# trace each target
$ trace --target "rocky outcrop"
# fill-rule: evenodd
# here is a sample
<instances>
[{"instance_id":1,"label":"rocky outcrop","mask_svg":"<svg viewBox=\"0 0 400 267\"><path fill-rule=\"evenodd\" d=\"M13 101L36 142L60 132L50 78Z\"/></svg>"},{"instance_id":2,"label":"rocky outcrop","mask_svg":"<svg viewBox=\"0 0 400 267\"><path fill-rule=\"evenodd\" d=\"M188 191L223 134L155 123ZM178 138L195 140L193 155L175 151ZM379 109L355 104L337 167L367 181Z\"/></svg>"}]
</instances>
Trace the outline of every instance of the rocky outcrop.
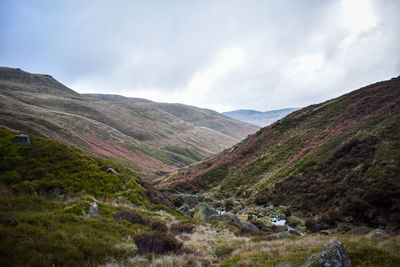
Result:
<instances>
[{"instance_id":1,"label":"rocky outcrop","mask_svg":"<svg viewBox=\"0 0 400 267\"><path fill-rule=\"evenodd\" d=\"M13 144L26 145L30 145L30 139L28 135L24 134L18 134L20 135L16 135L13 139L13 141L12 139Z\"/></svg>"},{"instance_id":2,"label":"rocky outcrop","mask_svg":"<svg viewBox=\"0 0 400 267\"><path fill-rule=\"evenodd\" d=\"M326 266L333 267L351 267L352 265L349 256L342 243L336 240L331 243L324 247L324 248L321 252L310 257L308 261L301 266L303 267Z\"/></svg>"}]
</instances>

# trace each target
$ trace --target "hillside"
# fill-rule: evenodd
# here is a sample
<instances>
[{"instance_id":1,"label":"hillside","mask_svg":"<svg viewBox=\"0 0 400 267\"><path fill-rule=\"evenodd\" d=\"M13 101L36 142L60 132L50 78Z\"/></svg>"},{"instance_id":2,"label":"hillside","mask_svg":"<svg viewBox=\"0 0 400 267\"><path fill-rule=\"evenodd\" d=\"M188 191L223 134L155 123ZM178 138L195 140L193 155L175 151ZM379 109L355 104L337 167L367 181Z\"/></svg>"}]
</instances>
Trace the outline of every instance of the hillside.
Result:
<instances>
[{"instance_id":1,"label":"hillside","mask_svg":"<svg viewBox=\"0 0 400 267\"><path fill-rule=\"evenodd\" d=\"M258 128L252 125L237 121L215 112L177 104L164 104L141 99L133 99L120 96L96 96L89 97L81 95L59 83L49 75L33 74L21 70L2 67L0 71L0 124L11 129L26 131L70 145L74 145L101 156L116 159L121 163L139 172L147 178L174 170L210 156L238 142L249 134L255 132Z\"/></svg>"},{"instance_id":2,"label":"hillside","mask_svg":"<svg viewBox=\"0 0 400 267\"><path fill-rule=\"evenodd\" d=\"M286 108L284 109L275 110L267 111L263 112L254 110L236 110L227 112L223 112L223 114L235 119L263 127L267 126L282 118L286 116L292 112L298 110L297 108Z\"/></svg>"},{"instance_id":3,"label":"hillside","mask_svg":"<svg viewBox=\"0 0 400 267\"><path fill-rule=\"evenodd\" d=\"M220 198L234 196L247 202L262 205L284 205L300 215L314 218L332 226L345 221L354 224L366 224L374 227L385 226L397 230L400 226L400 152L400 77L387 81L379 82L317 105L312 105L292 113L288 116L250 136L237 145L203 162L193 165L165 178L158 186L180 191L195 192L207 191Z\"/></svg>"},{"instance_id":4,"label":"hillside","mask_svg":"<svg viewBox=\"0 0 400 267\"><path fill-rule=\"evenodd\" d=\"M227 221L223 214L216 220L205 221L197 217L201 210L192 216L184 216L181 211L173 210L170 199L176 204L184 202L183 197L164 194L145 184L137 174L111 161L105 160L83 152L79 149L29 134L30 145L15 144L13 140L18 133L0 127L0 266L224 266L249 265L270 266L274 265L299 266L315 253L323 249L334 238L342 242L354 266L396 266L400 263L398 242L400 236L388 236L373 239L351 234L339 234L328 236L322 236L318 234L296 235L277 237L280 233L284 233L285 226L265 225L258 220L258 225L266 228L262 230L251 231ZM263 220L268 223L272 217L266 215ZM108 172L108 168L112 168L118 173Z\"/></svg>"}]
</instances>

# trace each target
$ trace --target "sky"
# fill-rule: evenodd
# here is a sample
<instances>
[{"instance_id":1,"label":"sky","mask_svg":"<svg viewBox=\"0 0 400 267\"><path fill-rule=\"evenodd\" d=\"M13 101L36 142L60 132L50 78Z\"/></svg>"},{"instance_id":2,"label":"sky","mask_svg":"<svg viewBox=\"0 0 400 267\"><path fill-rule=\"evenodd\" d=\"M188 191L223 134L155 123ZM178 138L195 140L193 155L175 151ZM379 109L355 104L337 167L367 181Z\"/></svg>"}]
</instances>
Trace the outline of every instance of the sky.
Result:
<instances>
[{"instance_id":1,"label":"sky","mask_svg":"<svg viewBox=\"0 0 400 267\"><path fill-rule=\"evenodd\" d=\"M181 103L217 110L221 112L238 109L253 109L263 111L292 107L302 107L328 100L371 83L400 76L400 1L396 0L264 0L150 0L144 1L125 0L84 1L74 0L0 0L0 66L19 68L30 72L48 74L79 93L103 93L145 98L158 102Z\"/></svg>"}]
</instances>

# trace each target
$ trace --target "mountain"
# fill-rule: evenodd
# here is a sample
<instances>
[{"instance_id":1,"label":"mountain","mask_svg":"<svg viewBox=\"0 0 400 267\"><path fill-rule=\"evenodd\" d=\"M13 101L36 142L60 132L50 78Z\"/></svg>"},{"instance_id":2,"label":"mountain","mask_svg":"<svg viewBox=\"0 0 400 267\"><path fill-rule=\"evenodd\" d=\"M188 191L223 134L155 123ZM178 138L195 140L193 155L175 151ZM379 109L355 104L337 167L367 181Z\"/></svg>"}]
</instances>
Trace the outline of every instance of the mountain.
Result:
<instances>
[{"instance_id":1,"label":"mountain","mask_svg":"<svg viewBox=\"0 0 400 267\"><path fill-rule=\"evenodd\" d=\"M82 95L63 85L49 75L33 74L17 69L0 67L0 125L17 130L25 131L55 140L65 144L77 146L87 151L104 157L115 158L121 163L139 172L146 177L150 177L172 171L189 164L208 157L233 145L248 135L257 131L258 127L232 119L226 116L213 111L179 104L168 104L153 102L148 100L109 95Z\"/></svg>"},{"instance_id":2,"label":"mountain","mask_svg":"<svg viewBox=\"0 0 400 267\"><path fill-rule=\"evenodd\" d=\"M173 190L193 192L210 192L216 197L222 198L235 196L248 203L263 205L283 205L302 216L311 217L331 226L344 222L350 222L354 224L366 224L374 227L383 226L399 229L400 222L400 77L386 81L375 83L337 98L301 109L250 136L238 144L205 161L186 168L164 178L157 187Z\"/></svg>"},{"instance_id":3,"label":"mountain","mask_svg":"<svg viewBox=\"0 0 400 267\"><path fill-rule=\"evenodd\" d=\"M260 126L262 127L267 126L280 119L284 117L294 111L298 110L298 108L286 108L284 109L283 109L268 111L263 112L254 110L236 110L227 112L223 112L223 114L235 119L245 122Z\"/></svg>"}]
</instances>

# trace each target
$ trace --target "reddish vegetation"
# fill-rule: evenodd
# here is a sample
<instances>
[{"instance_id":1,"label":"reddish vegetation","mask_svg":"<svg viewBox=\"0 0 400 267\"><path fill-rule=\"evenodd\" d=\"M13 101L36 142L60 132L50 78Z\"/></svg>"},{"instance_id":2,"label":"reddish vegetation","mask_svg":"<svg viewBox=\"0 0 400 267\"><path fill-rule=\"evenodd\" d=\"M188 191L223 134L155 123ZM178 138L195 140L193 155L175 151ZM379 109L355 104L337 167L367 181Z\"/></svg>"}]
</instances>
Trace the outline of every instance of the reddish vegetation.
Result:
<instances>
[{"instance_id":1,"label":"reddish vegetation","mask_svg":"<svg viewBox=\"0 0 400 267\"><path fill-rule=\"evenodd\" d=\"M343 108L332 114L325 121L321 122L314 126L313 122L318 121L319 117L323 115L325 106L330 104L331 101L317 105L313 105L294 112L284 119L262 129L255 134L251 135L239 144L231 151L227 150L219 154L204 162L194 165L183 175L175 175L165 182L162 182L155 187L159 188L170 187L178 184L187 183L208 172L213 169L225 164L243 169L266 153L270 148L283 143L295 137L300 138L298 144L291 144L290 151L279 159L283 163L280 167L280 172L284 172L293 164L324 142L354 127L360 123L385 114L397 108L400 104L400 79L398 78L390 81L373 84L364 88L352 92L335 99L333 105L338 102L343 103ZM300 129L305 121L306 124L307 135L303 137L299 136ZM291 127L284 131L279 130L285 122Z\"/></svg>"},{"instance_id":2,"label":"reddish vegetation","mask_svg":"<svg viewBox=\"0 0 400 267\"><path fill-rule=\"evenodd\" d=\"M137 235L134 237L134 241L137 247L140 254L145 255L153 253L157 254L174 253L178 253L182 250L183 243L179 241L173 236L169 234L163 233L146 233L144 234Z\"/></svg>"}]
</instances>

